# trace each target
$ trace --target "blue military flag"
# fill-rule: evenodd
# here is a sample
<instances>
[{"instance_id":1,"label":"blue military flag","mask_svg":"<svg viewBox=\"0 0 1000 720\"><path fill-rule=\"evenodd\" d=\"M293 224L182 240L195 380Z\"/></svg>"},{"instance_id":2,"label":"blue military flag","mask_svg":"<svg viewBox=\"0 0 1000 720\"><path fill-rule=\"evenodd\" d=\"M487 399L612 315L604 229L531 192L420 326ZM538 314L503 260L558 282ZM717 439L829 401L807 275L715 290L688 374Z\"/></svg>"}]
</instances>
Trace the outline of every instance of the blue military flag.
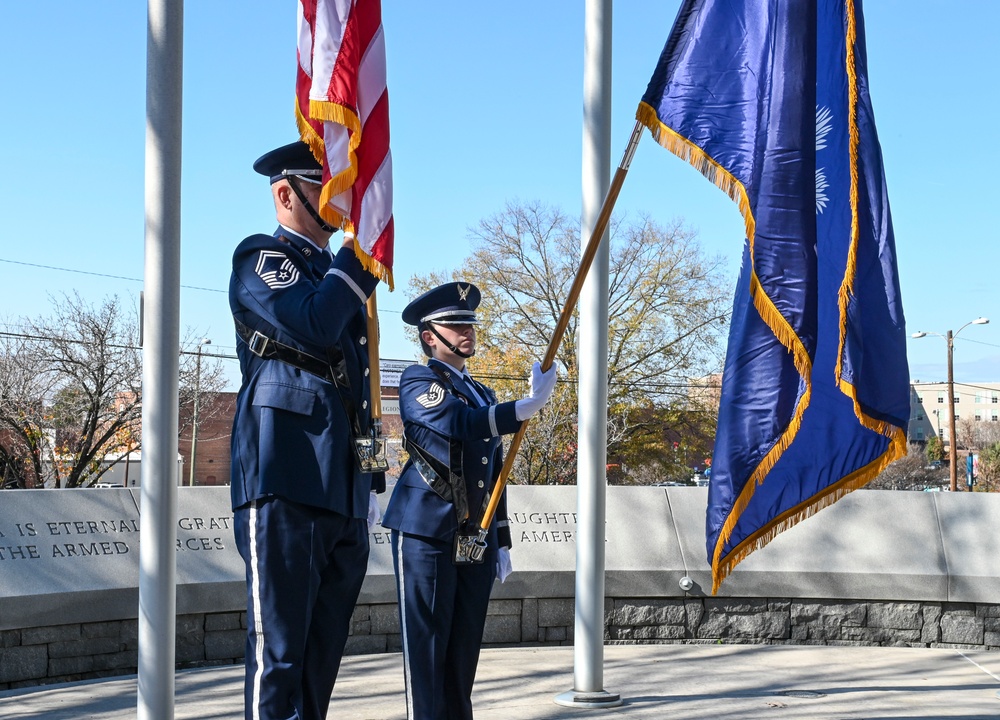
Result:
<instances>
[{"instance_id":1,"label":"blue military flag","mask_svg":"<svg viewBox=\"0 0 1000 720\"><path fill-rule=\"evenodd\" d=\"M636 115L662 145L689 162L736 201L745 221L746 237L727 350L707 512L707 551L713 574L713 594L737 563L781 532L873 479L888 463L905 454L909 402L904 320L897 277L895 248L881 156L868 89L861 0L685 0Z\"/></svg>"}]
</instances>

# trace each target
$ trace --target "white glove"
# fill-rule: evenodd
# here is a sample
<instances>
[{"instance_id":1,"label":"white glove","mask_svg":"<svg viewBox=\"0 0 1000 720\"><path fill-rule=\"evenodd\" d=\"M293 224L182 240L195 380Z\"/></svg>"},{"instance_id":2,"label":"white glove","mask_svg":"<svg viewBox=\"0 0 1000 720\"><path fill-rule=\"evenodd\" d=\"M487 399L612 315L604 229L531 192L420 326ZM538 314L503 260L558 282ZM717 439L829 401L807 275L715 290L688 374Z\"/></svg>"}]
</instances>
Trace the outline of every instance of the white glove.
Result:
<instances>
[{"instance_id":1,"label":"white glove","mask_svg":"<svg viewBox=\"0 0 1000 720\"><path fill-rule=\"evenodd\" d=\"M515 416L518 421L523 421L528 419L538 412L548 401L554 389L557 377L557 364L553 363L549 370L543 373L539 361L533 364L529 388L530 396L515 402Z\"/></svg>"},{"instance_id":2,"label":"white glove","mask_svg":"<svg viewBox=\"0 0 1000 720\"><path fill-rule=\"evenodd\" d=\"M381 521L381 513L376 493L371 491L369 502L367 519L369 532Z\"/></svg>"},{"instance_id":3,"label":"white glove","mask_svg":"<svg viewBox=\"0 0 1000 720\"><path fill-rule=\"evenodd\" d=\"M513 571L510 556L509 548L505 547L498 547L497 564L497 577L502 584Z\"/></svg>"}]
</instances>

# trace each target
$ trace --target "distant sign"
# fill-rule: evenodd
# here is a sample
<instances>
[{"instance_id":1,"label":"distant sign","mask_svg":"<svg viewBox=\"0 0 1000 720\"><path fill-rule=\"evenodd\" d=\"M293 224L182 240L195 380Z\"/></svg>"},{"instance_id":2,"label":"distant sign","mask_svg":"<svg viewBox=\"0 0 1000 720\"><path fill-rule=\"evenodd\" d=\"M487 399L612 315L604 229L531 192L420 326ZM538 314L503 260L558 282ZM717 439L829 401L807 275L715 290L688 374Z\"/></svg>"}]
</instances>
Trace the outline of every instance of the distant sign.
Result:
<instances>
[{"instance_id":1,"label":"distant sign","mask_svg":"<svg viewBox=\"0 0 1000 720\"><path fill-rule=\"evenodd\" d=\"M399 399L394 397L392 398L387 398L383 397L381 401L382 415L399 415Z\"/></svg>"},{"instance_id":2,"label":"distant sign","mask_svg":"<svg viewBox=\"0 0 1000 720\"><path fill-rule=\"evenodd\" d=\"M388 360L382 359L379 364L381 377L381 387L399 387L400 376L403 370L410 365L415 364L413 361L395 360Z\"/></svg>"}]
</instances>

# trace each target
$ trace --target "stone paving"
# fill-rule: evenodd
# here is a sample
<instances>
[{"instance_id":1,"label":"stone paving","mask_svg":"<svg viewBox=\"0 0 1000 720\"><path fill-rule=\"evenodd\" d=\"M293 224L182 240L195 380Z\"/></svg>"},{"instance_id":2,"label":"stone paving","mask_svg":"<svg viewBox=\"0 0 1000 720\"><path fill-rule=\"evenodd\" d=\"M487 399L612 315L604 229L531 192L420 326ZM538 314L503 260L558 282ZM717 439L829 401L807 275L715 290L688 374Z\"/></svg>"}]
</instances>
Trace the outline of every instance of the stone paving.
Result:
<instances>
[{"instance_id":1,"label":"stone paving","mask_svg":"<svg viewBox=\"0 0 1000 720\"><path fill-rule=\"evenodd\" d=\"M823 647L702 644L698 645L618 645L605 647L603 668L604 690L621 695L624 704L613 708L587 709L557 705L553 699L571 690L574 678L574 652L572 647L495 649L483 651L474 699L477 720L655 719L716 720L839 720L938 719L996 720L1000 715L1000 653L937 648ZM8 720L64 720L85 718L96 720L131 720L137 716L135 676L0 692L0 716ZM395 653L346 657L328 718L340 720L405 720L401 655ZM242 667L227 666L178 672L176 677L175 716L179 720L237 720L242 717Z\"/></svg>"}]
</instances>

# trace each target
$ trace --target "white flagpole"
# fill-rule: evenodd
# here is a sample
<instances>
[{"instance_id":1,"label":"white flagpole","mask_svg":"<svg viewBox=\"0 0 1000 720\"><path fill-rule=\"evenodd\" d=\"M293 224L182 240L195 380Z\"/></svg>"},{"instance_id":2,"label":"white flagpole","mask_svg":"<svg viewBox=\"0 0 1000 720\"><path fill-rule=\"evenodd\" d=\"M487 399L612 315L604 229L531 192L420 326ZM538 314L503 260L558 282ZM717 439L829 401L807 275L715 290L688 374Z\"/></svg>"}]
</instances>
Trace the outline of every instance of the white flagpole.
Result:
<instances>
[{"instance_id":1,"label":"white flagpole","mask_svg":"<svg viewBox=\"0 0 1000 720\"><path fill-rule=\"evenodd\" d=\"M578 410L577 533L577 559L575 595L574 682L572 691L559 695L555 700L558 704L575 707L609 707L621 705L620 694L605 691L603 685L603 672L607 426L607 369L609 302L609 243L602 239L580 297ZM611 170L611 94L612 0L586 0L584 51L584 98L581 239L589 240L595 228L610 186Z\"/></svg>"},{"instance_id":2,"label":"white flagpole","mask_svg":"<svg viewBox=\"0 0 1000 720\"><path fill-rule=\"evenodd\" d=\"M183 0L148 0L146 100L144 318L142 397L143 456L141 475L137 718L141 720L170 720L174 719L176 606L176 532L177 498L180 247L180 215Z\"/></svg>"}]
</instances>

